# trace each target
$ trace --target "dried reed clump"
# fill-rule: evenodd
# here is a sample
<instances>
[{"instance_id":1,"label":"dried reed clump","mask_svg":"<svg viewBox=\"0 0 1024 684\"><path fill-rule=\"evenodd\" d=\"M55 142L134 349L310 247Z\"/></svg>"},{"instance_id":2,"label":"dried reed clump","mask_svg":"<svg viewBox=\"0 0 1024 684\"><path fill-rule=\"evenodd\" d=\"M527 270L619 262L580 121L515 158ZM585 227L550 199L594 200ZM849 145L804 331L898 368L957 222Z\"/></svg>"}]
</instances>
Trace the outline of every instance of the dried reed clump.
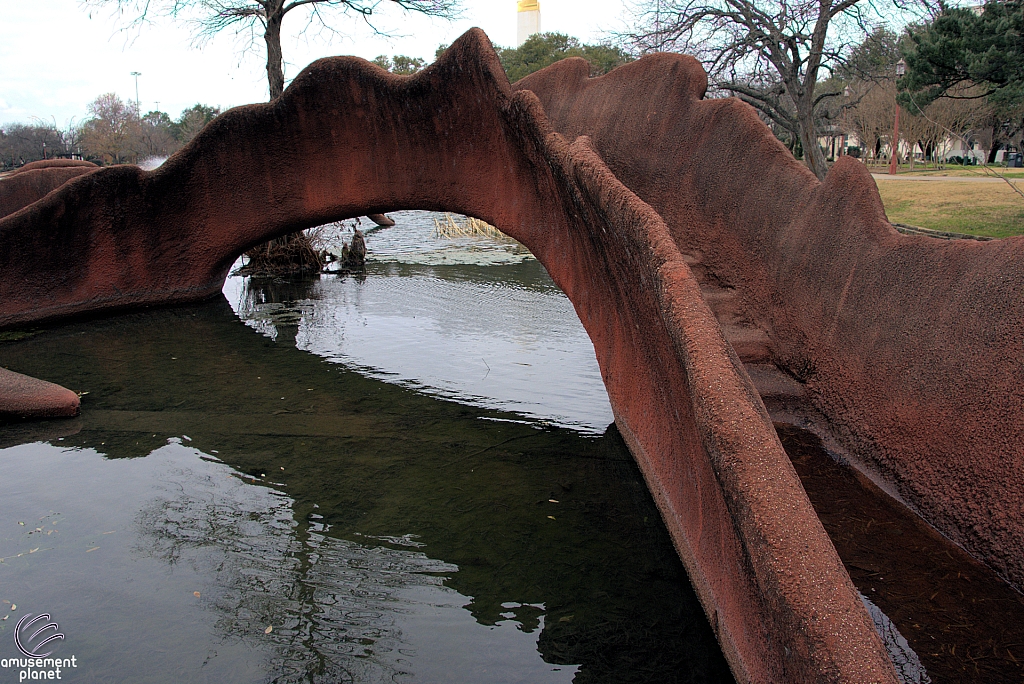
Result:
<instances>
[{"instance_id":1,"label":"dried reed clump","mask_svg":"<svg viewBox=\"0 0 1024 684\"><path fill-rule=\"evenodd\" d=\"M340 242L344 247L341 261L344 268L361 268L365 262L366 250L363 235L356 227L360 222L357 218L350 226L344 221L338 221L318 226L267 242L245 253L248 262L235 272L240 276L272 276L305 275L322 272L332 258L327 248ZM350 227L354 232L351 243L346 243L343 238Z\"/></svg>"},{"instance_id":2,"label":"dried reed clump","mask_svg":"<svg viewBox=\"0 0 1024 684\"><path fill-rule=\"evenodd\" d=\"M445 213L443 219L434 218L435 228L435 236L449 239L467 237L484 237L499 240L513 240L497 229L484 221L471 217L464 217L464 220L458 221L449 213Z\"/></svg>"},{"instance_id":3,"label":"dried reed clump","mask_svg":"<svg viewBox=\"0 0 1024 684\"><path fill-rule=\"evenodd\" d=\"M246 252L247 263L236 272L240 275L263 276L297 275L322 272L326 261L326 253L321 247L322 239L315 228L308 231L303 231L272 240Z\"/></svg>"}]
</instances>

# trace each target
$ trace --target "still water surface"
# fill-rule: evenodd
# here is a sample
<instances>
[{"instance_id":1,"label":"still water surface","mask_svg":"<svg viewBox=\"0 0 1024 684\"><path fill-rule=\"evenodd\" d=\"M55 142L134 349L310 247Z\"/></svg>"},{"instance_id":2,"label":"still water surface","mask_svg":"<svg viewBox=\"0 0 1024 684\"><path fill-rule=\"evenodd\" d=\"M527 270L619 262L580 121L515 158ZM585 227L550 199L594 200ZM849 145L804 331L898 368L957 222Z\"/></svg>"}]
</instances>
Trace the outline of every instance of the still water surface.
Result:
<instances>
[{"instance_id":1,"label":"still water surface","mask_svg":"<svg viewBox=\"0 0 1024 684\"><path fill-rule=\"evenodd\" d=\"M0 658L16 657L13 626L23 614L48 612L66 637L53 652L79 664L61 678L80 682L732 682L726 665L635 464L614 428L589 341L571 309L537 263L511 245L455 245L447 257L386 251L383 231L378 260L362 278L342 274L299 285L230 279L223 299L202 305L133 314L46 329L29 338L0 343L0 364L84 392L82 417L70 421L7 425L0 432L0 613ZM17 681L16 672L0 670L0 681Z\"/></svg>"},{"instance_id":2,"label":"still water surface","mask_svg":"<svg viewBox=\"0 0 1024 684\"><path fill-rule=\"evenodd\" d=\"M368 231L367 242L372 259L360 277L326 277L307 283L230 278L223 292L241 318L272 339L287 338L295 346L372 377L464 403L519 413L529 418L598 435L614 420L589 339L570 303L539 263L517 243L478 239L448 239L435 237L433 220L428 212L404 212L393 215L402 223L397 228Z\"/></svg>"}]
</instances>

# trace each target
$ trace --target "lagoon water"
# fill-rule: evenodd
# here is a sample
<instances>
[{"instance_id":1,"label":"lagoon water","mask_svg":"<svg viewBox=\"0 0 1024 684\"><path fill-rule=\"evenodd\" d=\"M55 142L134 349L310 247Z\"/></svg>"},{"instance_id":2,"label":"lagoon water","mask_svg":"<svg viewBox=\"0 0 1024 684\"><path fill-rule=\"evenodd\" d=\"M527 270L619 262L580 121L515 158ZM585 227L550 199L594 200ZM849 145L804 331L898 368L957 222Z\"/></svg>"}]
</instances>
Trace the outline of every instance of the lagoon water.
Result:
<instances>
[{"instance_id":1,"label":"lagoon water","mask_svg":"<svg viewBox=\"0 0 1024 684\"><path fill-rule=\"evenodd\" d=\"M54 657L77 658L62 680L91 682L732 682L730 673L638 471L614 427L592 348L570 305L535 261L513 242L438 238L429 214L401 213L397 228L368 232L372 260L363 276L336 274L302 284L229 278L223 299L196 306L150 311L62 325L0 343L0 365L83 391L83 412L76 420L5 425L0 434L0 658L15 658L14 625L26 614L48 613L66 638L49 644Z\"/></svg>"},{"instance_id":2,"label":"lagoon water","mask_svg":"<svg viewBox=\"0 0 1024 684\"><path fill-rule=\"evenodd\" d=\"M365 274L358 277L328 277L301 283L230 278L223 292L240 318L272 339L294 338L294 346L372 377L464 403L514 412L535 420L591 434L601 434L613 419L591 343L570 303L536 260L517 242L474 237L438 237L432 213L402 212L392 215L401 223L395 228L369 230L366 237L371 256Z\"/></svg>"}]
</instances>

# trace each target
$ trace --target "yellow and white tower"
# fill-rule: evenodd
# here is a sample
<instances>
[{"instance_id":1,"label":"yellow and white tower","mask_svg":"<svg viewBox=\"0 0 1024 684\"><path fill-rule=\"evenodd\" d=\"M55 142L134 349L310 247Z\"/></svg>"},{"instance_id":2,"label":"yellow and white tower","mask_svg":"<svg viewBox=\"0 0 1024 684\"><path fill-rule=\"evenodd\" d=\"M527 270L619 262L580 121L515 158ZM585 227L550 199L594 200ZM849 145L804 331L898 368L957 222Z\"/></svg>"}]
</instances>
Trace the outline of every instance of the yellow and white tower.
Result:
<instances>
[{"instance_id":1,"label":"yellow and white tower","mask_svg":"<svg viewBox=\"0 0 1024 684\"><path fill-rule=\"evenodd\" d=\"M541 24L539 0L518 0L517 4L518 14L517 46L521 45L531 36L541 32Z\"/></svg>"}]
</instances>

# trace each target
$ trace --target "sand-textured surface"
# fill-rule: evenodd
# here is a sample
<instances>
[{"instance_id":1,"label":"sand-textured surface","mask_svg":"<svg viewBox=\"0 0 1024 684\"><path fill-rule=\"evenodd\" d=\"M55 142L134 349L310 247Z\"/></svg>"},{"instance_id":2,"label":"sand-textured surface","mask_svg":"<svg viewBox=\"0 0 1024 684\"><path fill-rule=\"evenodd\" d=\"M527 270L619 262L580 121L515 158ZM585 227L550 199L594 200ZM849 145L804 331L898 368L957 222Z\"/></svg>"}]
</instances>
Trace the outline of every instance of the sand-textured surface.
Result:
<instances>
[{"instance_id":1,"label":"sand-textured surface","mask_svg":"<svg viewBox=\"0 0 1024 684\"><path fill-rule=\"evenodd\" d=\"M80 400L76 393L59 385L0 368L0 418L15 419L70 417L79 414Z\"/></svg>"}]
</instances>

